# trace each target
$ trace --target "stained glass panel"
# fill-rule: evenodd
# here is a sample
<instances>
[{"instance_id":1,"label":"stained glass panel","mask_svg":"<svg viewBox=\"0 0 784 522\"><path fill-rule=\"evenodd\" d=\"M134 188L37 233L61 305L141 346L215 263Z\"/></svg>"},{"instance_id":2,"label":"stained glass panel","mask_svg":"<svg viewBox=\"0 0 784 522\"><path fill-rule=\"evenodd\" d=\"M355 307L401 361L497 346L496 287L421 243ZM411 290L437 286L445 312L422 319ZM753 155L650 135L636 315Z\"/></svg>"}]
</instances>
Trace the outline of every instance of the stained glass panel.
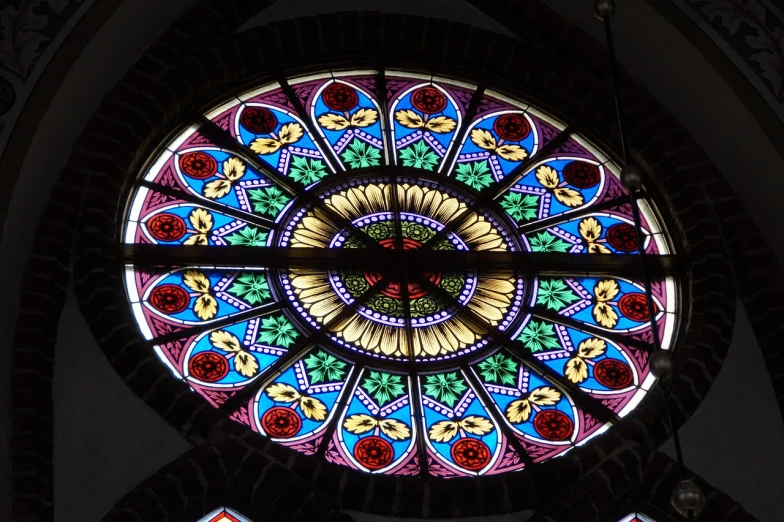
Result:
<instances>
[{"instance_id":1,"label":"stained glass panel","mask_svg":"<svg viewBox=\"0 0 784 522\"><path fill-rule=\"evenodd\" d=\"M300 358L271 381L265 382L254 397L234 415L234 419L249 425L253 430L278 442L308 455L315 454L329 436L330 426L334 424L336 409L342 396L348 393L347 386L355 370L347 361L320 347L303 354ZM286 343L278 338L277 343Z\"/></svg>"},{"instance_id":2,"label":"stained glass panel","mask_svg":"<svg viewBox=\"0 0 784 522\"><path fill-rule=\"evenodd\" d=\"M198 521L199 522L252 522L251 520L244 517L235 511L228 508L219 508Z\"/></svg>"},{"instance_id":3,"label":"stained glass panel","mask_svg":"<svg viewBox=\"0 0 784 522\"><path fill-rule=\"evenodd\" d=\"M333 71L285 80L242 93L192 121L148 163L130 197L122 233L128 303L144 337L170 373L232 419L264 437L316 459L370 473L449 478L512 472L564 453L606 430L638 404L655 381L646 364L655 344L647 296L650 290L659 345L671 350L678 330L679 286L670 239L646 193L638 200L645 254L654 270L648 288L642 281L632 202L618 180L619 166L566 125L525 102L454 79L400 71Z\"/></svg>"},{"instance_id":4,"label":"stained glass panel","mask_svg":"<svg viewBox=\"0 0 784 522\"><path fill-rule=\"evenodd\" d=\"M440 476L461 476L487 473L497 462L504 446L503 438L495 421L470 385L461 371L456 371L420 376L420 382L423 410L422 425L425 432L428 456L431 461L430 468L439 471Z\"/></svg>"},{"instance_id":5,"label":"stained glass panel","mask_svg":"<svg viewBox=\"0 0 784 522\"><path fill-rule=\"evenodd\" d=\"M339 422L340 428L335 435L335 445L340 451L334 458L341 458L346 464L361 470L378 473L409 474L416 474L418 470L416 455L417 426L413 413L409 376L374 370L365 370L355 386L352 396Z\"/></svg>"},{"instance_id":6,"label":"stained glass panel","mask_svg":"<svg viewBox=\"0 0 784 522\"><path fill-rule=\"evenodd\" d=\"M474 91L473 87L453 84L433 77L409 75L401 76L390 72L387 83L387 91L389 99L389 118L392 122L392 133L395 151L395 164L427 171L440 170L443 162L452 147Z\"/></svg>"},{"instance_id":7,"label":"stained glass panel","mask_svg":"<svg viewBox=\"0 0 784 522\"><path fill-rule=\"evenodd\" d=\"M655 522L655 520L642 514L638 513L632 513L624 517L618 522Z\"/></svg>"},{"instance_id":8,"label":"stained glass panel","mask_svg":"<svg viewBox=\"0 0 784 522\"><path fill-rule=\"evenodd\" d=\"M338 76L324 75L299 82L293 82L292 86L303 106L308 109L310 117L317 125L318 132L326 141L334 157L340 161L345 169L367 168L384 164L386 160L384 129L386 124L376 95L377 85L374 74L370 73L364 75Z\"/></svg>"}]
</instances>

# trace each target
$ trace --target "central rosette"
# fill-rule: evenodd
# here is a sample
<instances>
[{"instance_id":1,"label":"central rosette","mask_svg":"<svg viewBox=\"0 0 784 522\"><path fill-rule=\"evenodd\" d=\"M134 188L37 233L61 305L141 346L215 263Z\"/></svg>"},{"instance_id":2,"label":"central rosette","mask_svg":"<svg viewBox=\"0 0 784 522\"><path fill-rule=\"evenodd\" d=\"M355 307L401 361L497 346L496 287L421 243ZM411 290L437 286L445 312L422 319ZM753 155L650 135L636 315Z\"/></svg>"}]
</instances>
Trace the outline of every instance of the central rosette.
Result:
<instances>
[{"instance_id":1,"label":"central rosette","mask_svg":"<svg viewBox=\"0 0 784 522\"><path fill-rule=\"evenodd\" d=\"M442 266L410 267L400 251L435 250L460 256L472 251L512 251L518 248L492 213L471 208L471 201L461 192L423 180L399 180L396 190L384 178L359 182L347 182L320 195L326 205L344 220L306 205L294 210L288 226L279 241L279 245L297 248L331 249L331 259L341 259L340 253L351 251L352 266L337 266L320 269L288 269L282 276L283 290L300 316L317 330L326 327L332 340L343 347L381 357L405 360L438 360L474 351L487 345L488 323L503 330L516 320L522 306L524 282L512 272L472 270L456 271L445 262Z\"/></svg>"},{"instance_id":2,"label":"central rosette","mask_svg":"<svg viewBox=\"0 0 784 522\"><path fill-rule=\"evenodd\" d=\"M414 324L432 324L448 319L450 306L431 292L432 287L438 287L452 297L460 299L461 303L467 302L474 290L475 277L471 274L418 271L415 266L398 266L390 273L373 270L358 270L330 271L330 280L334 290L347 305L380 282L387 281L377 292L366 301L360 311L365 317L390 324L404 325L406 301ZM443 225L423 216L409 213L400 213L400 238L397 237L397 225L390 214L382 213L378 215L365 216L355 221L354 225L385 249L398 250L401 245L404 251L425 248L434 248L438 250L467 251L469 247L455 234L448 234L447 238L431 245L431 241ZM357 236L351 236L344 241L342 236L337 236L330 246L341 248L368 248ZM368 252L368 264L372 264L372 259L383 254L382 252ZM404 293L403 280L406 284Z\"/></svg>"},{"instance_id":3,"label":"central rosette","mask_svg":"<svg viewBox=\"0 0 784 522\"><path fill-rule=\"evenodd\" d=\"M415 280L407 280L406 289L406 298L414 300L424 297L429 293L427 289L422 288L421 284ZM400 281L396 280L392 280L380 291L385 296L396 299L402 299L404 296L403 288ZM369 272L365 271L364 276L367 283L372 286L383 279L383 274L380 272ZM402 248L405 250L415 250L423 245L419 242L405 237L402 240ZM439 273L424 272L421 277L428 280L431 284L438 285L443 275ZM392 249L396 249L399 242L395 239L384 239L378 242L385 248Z\"/></svg>"}]
</instances>

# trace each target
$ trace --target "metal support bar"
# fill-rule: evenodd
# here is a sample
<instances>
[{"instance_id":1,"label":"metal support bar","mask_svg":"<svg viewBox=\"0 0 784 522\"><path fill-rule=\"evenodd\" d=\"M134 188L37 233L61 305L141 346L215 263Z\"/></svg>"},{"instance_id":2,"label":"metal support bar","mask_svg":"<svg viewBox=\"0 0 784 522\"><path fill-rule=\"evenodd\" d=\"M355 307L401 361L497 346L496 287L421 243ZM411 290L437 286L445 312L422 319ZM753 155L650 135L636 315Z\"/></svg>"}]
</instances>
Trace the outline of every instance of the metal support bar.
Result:
<instances>
[{"instance_id":1,"label":"metal support bar","mask_svg":"<svg viewBox=\"0 0 784 522\"><path fill-rule=\"evenodd\" d=\"M536 273L542 276L581 275L638 276L641 262L638 255L614 255L523 252L404 250L383 249L371 251L364 249L343 249L234 247L230 248L208 247L194 245L174 247L165 245L127 244L121 246L121 255L126 262L144 266L204 266L286 268L313 269L352 269L380 271L391 274L407 274L418 276L424 271L456 271L473 270L485 272L510 271ZM647 272L658 276L682 274L687 268L682 258L669 255L649 256L644 259Z\"/></svg>"}]
</instances>

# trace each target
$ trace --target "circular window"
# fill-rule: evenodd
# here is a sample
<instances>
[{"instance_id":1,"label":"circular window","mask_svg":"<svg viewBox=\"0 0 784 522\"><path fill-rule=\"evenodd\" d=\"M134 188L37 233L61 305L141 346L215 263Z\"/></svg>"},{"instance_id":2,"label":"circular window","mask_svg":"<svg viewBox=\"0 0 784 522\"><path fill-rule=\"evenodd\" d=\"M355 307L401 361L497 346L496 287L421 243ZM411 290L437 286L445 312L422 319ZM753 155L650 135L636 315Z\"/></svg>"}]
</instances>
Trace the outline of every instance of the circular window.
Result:
<instances>
[{"instance_id":1,"label":"circular window","mask_svg":"<svg viewBox=\"0 0 784 522\"><path fill-rule=\"evenodd\" d=\"M129 301L141 331L174 375L235 421L298 452L370 473L448 477L503 473L557 456L607 429L636 406L654 381L647 367L654 315L662 346L669 350L676 334L679 287L666 270L671 251L666 233L646 197L640 197L644 245L638 243L629 198L610 159L556 119L519 100L457 80L389 70L337 72L294 78L239 95L191 122L152 159L130 195L123 234L127 259L125 278ZM639 249L651 256L654 311L650 310L640 274Z\"/></svg>"}]
</instances>

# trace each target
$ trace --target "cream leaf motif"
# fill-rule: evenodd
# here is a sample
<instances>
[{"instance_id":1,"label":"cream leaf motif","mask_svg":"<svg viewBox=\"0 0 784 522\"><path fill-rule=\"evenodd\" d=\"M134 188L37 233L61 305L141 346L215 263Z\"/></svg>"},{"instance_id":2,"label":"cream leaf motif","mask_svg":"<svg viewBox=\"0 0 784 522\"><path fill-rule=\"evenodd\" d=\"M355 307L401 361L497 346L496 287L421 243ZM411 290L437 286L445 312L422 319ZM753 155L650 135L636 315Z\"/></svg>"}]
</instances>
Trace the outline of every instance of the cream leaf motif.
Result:
<instances>
[{"instance_id":1,"label":"cream leaf motif","mask_svg":"<svg viewBox=\"0 0 784 522\"><path fill-rule=\"evenodd\" d=\"M470 135L472 142L478 147L493 153L506 160L520 162L528 157L528 152L519 145L499 145L495 138L490 132L484 129L473 129Z\"/></svg>"},{"instance_id":2,"label":"cream leaf motif","mask_svg":"<svg viewBox=\"0 0 784 522\"><path fill-rule=\"evenodd\" d=\"M262 155L266 155L274 153L284 147L298 142L304 135L303 127L298 123L294 122L283 125L279 131L277 139L273 138L258 138L252 141L250 145L251 150L257 154Z\"/></svg>"},{"instance_id":3,"label":"cream leaf motif","mask_svg":"<svg viewBox=\"0 0 784 522\"><path fill-rule=\"evenodd\" d=\"M431 118L426 120L414 111L408 109L395 112L395 118L402 126L413 129L425 129L435 133L447 133L453 131L458 123L455 120L446 116L440 116Z\"/></svg>"},{"instance_id":4,"label":"cream leaf motif","mask_svg":"<svg viewBox=\"0 0 784 522\"><path fill-rule=\"evenodd\" d=\"M394 419L385 419L378 422L381 432L394 440L405 440L411 437L410 428L404 423Z\"/></svg>"}]
</instances>

